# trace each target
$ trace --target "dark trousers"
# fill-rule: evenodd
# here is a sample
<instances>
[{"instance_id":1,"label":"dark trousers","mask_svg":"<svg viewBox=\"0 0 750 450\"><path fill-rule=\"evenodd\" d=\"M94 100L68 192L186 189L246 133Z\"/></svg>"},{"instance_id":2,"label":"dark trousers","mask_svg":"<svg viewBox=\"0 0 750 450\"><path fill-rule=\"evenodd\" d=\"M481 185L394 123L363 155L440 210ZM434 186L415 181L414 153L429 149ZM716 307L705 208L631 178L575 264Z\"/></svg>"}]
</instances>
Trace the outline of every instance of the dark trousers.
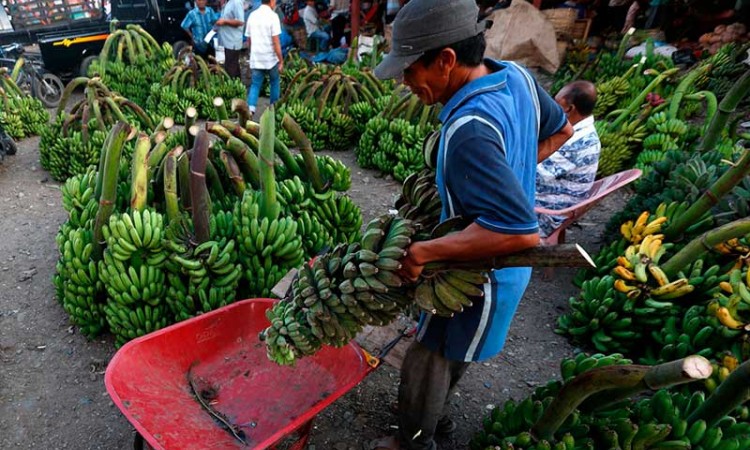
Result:
<instances>
[{"instance_id":1,"label":"dark trousers","mask_svg":"<svg viewBox=\"0 0 750 450\"><path fill-rule=\"evenodd\" d=\"M415 340L407 351L402 366L398 402L400 440L402 447L411 450L431 450L438 449L433 437L439 420L445 416L446 408L457 383L465 372L470 363L446 360L440 353L434 352Z\"/></svg>"},{"instance_id":2,"label":"dark trousers","mask_svg":"<svg viewBox=\"0 0 750 450\"><path fill-rule=\"evenodd\" d=\"M230 77L237 78L241 78L240 59L240 54L241 50L237 50L225 49L225 62L224 64L225 70Z\"/></svg>"}]
</instances>

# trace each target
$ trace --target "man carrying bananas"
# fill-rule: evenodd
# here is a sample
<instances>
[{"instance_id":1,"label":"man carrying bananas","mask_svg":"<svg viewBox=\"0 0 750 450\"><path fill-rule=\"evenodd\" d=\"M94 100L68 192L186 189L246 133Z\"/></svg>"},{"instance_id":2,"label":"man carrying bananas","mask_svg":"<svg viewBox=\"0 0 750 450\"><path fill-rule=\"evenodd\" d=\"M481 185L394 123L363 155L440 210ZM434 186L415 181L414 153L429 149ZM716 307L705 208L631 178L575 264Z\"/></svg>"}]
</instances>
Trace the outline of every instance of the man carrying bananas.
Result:
<instances>
[{"instance_id":1,"label":"man carrying bananas","mask_svg":"<svg viewBox=\"0 0 750 450\"><path fill-rule=\"evenodd\" d=\"M404 275L416 280L425 264L436 261L472 261L515 252L538 245L537 221L534 211L536 164L554 152L574 133L562 110L525 69L511 62L484 59L486 21L478 21L478 9L474 0L412 0L397 15L393 25L392 50L374 72L383 79L403 76L404 82L425 104L443 103L436 181L443 206L442 220L460 215L473 222L462 231L441 238L413 243L402 263ZM472 306L450 318L422 314L416 340L408 350L402 367L399 394L399 435L371 442L370 449L436 449L435 433L450 433L456 426L445 414L445 404L452 390L471 362L485 360L498 354L502 349L512 317L530 279L531 268L510 268L492 272L484 288L484 296L476 299Z\"/></svg>"}]
</instances>

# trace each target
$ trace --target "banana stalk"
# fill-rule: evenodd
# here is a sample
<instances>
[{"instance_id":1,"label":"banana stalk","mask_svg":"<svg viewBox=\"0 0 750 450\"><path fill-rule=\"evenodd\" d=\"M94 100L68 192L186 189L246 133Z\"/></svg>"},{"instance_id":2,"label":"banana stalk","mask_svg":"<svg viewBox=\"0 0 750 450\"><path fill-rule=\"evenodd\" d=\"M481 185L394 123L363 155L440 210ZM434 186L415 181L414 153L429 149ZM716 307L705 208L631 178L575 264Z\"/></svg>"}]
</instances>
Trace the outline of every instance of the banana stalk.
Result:
<instances>
[{"instance_id":1,"label":"banana stalk","mask_svg":"<svg viewBox=\"0 0 750 450\"><path fill-rule=\"evenodd\" d=\"M230 153L222 150L220 154L220 158L230 179L233 188L236 194L241 198L246 190L246 184L238 165L236 161Z\"/></svg>"},{"instance_id":2,"label":"banana stalk","mask_svg":"<svg viewBox=\"0 0 750 450\"><path fill-rule=\"evenodd\" d=\"M747 361L732 371L728 378L722 382L714 392L688 417L687 421L691 425L699 420L704 420L708 427L712 427L723 417L730 414L735 408L750 400L750 361Z\"/></svg>"},{"instance_id":3,"label":"banana stalk","mask_svg":"<svg viewBox=\"0 0 750 450\"><path fill-rule=\"evenodd\" d=\"M666 273L668 277L673 277L684 268L695 261L702 258L707 252L715 246L730 239L737 238L750 234L750 218L746 218L731 222L713 230L709 231L694 239L661 266L662 270Z\"/></svg>"},{"instance_id":4,"label":"banana stalk","mask_svg":"<svg viewBox=\"0 0 750 450\"><path fill-rule=\"evenodd\" d=\"M704 132L707 130L712 120L718 109L718 102L716 96L713 92L709 91L700 91L693 94L687 95L684 97L686 100L697 101L701 101L705 100L706 104L705 113L705 119Z\"/></svg>"},{"instance_id":5,"label":"banana stalk","mask_svg":"<svg viewBox=\"0 0 750 450\"><path fill-rule=\"evenodd\" d=\"M131 174L132 174L130 206L133 211L141 211L146 207L148 194L148 155L151 143L149 136L144 133L140 133L138 137L132 159L132 165Z\"/></svg>"},{"instance_id":6,"label":"banana stalk","mask_svg":"<svg viewBox=\"0 0 750 450\"><path fill-rule=\"evenodd\" d=\"M202 244L210 239L210 200L206 180L206 168L210 143L208 134L205 130L201 130L196 137L190 161L190 188L191 202L193 206L192 212L195 235L198 244Z\"/></svg>"},{"instance_id":7,"label":"banana stalk","mask_svg":"<svg viewBox=\"0 0 750 450\"><path fill-rule=\"evenodd\" d=\"M424 268L425 272L453 270L485 271L510 267L588 267L593 265L592 259L584 249L575 243L549 246L538 246L519 252L483 260L464 262L436 262L427 264Z\"/></svg>"},{"instance_id":8,"label":"banana stalk","mask_svg":"<svg viewBox=\"0 0 750 450\"><path fill-rule=\"evenodd\" d=\"M165 161L165 168L163 177L164 181L164 191L166 211L169 223L176 223L180 216L180 208L177 193L177 158L182 152L182 147L177 147L167 154Z\"/></svg>"},{"instance_id":9,"label":"banana stalk","mask_svg":"<svg viewBox=\"0 0 750 450\"><path fill-rule=\"evenodd\" d=\"M681 81L671 99L667 118L676 119L678 114L680 105L688 89L692 87L697 79L703 76L711 69L711 65L707 64L688 73Z\"/></svg>"},{"instance_id":10,"label":"banana stalk","mask_svg":"<svg viewBox=\"0 0 750 450\"><path fill-rule=\"evenodd\" d=\"M103 156L102 158L106 160L103 166L103 174L101 178L101 194L99 198L99 207L96 217L94 231L94 237L92 257L95 262L102 258L104 240L102 227L109 221L110 214L114 211L117 193L118 176L120 159L125 142L129 139L131 131L130 125L124 122L118 122L109 133L108 146L103 149Z\"/></svg>"},{"instance_id":11,"label":"banana stalk","mask_svg":"<svg viewBox=\"0 0 750 450\"><path fill-rule=\"evenodd\" d=\"M228 114L224 100L220 97L217 97L213 99L213 104L216 108L218 113L218 116L220 120L226 120L229 118Z\"/></svg>"},{"instance_id":12,"label":"banana stalk","mask_svg":"<svg viewBox=\"0 0 750 450\"><path fill-rule=\"evenodd\" d=\"M738 105L750 91L750 70L748 70L742 76L727 93L720 103L718 108L718 112L714 115L704 135L703 140L697 149L700 153L714 148L721 136L722 131L725 127L731 115L735 113Z\"/></svg>"},{"instance_id":13,"label":"banana stalk","mask_svg":"<svg viewBox=\"0 0 750 450\"><path fill-rule=\"evenodd\" d=\"M214 164L212 162L209 158L206 165L206 179L207 183L210 188L209 192L213 192L216 198L223 199L225 196L225 192L219 175Z\"/></svg>"},{"instance_id":14,"label":"banana stalk","mask_svg":"<svg viewBox=\"0 0 750 450\"><path fill-rule=\"evenodd\" d=\"M622 124L626 120L638 109L641 107L648 94L658 87L664 80L679 72L679 68L673 68L665 71L656 76L646 88L638 95L618 118L609 125L609 130L617 130Z\"/></svg>"},{"instance_id":15,"label":"banana stalk","mask_svg":"<svg viewBox=\"0 0 750 450\"><path fill-rule=\"evenodd\" d=\"M293 175L297 175L302 179L306 179L306 176L288 148L278 137L274 137L274 151L282 161L284 165ZM245 123L245 130L257 138L260 134L260 124L257 123L250 120Z\"/></svg>"},{"instance_id":16,"label":"banana stalk","mask_svg":"<svg viewBox=\"0 0 750 450\"><path fill-rule=\"evenodd\" d=\"M664 232L666 239L673 241L681 236L688 227L695 223L708 211L717 204L720 199L734 188L750 171L750 149L746 149L739 160L731 167L694 203L690 207L685 213L681 215L672 223L667 228Z\"/></svg>"},{"instance_id":17,"label":"banana stalk","mask_svg":"<svg viewBox=\"0 0 750 450\"><path fill-rule=\"evenodd\" d=\"M21 70L25 63L25 58L22 56L18 58L18 59L15 63L11 73L10 76L12 80L17 80Z\"/></svg>"},{"instance_id":18,"label":"banana stalk","mask_svg":"<svg viewBox=\"0 0 750 450\"><path fill-rule=\"evenodd\" d=\"M190 179L190 158L188 153L184 152L178 157L177 162L179 196L182 207L183 210L189 211L192 209Z\"/></svg>"},{"instance_id":19,"label":"banana stalk","mask_svg":"<svg viewBox=\"0 0 750 450\"><path fill-rule=\"evenodd\" d=\"M247 181L257 190L260 186L260 163L256 154L245 144L237 138L230 136L225 145L239 165L241 170Z\"/></svg>"},{"instance_id":20,"label":"banana stalk","mask_svg":"<svg viewBox=\"0 0 750 450\"><path fill-rule=\"evenodd\" d=\"M231 102L231 112L236 113L240 125L243 126L248 122L252 120L252 114L249 109L248 105L246 101L242 99L233 99Z\"/></svg>"},{"instance_id":21,"label":"banana stalk","mask_svg":"<svg viewBox=\"0 0 750 450\"><path fill-rule=\"evenodd\" d=\"M625 389L635 393L651 390L655 390L708 378L712 371L711 362L700 356L694 355L683 359L655 366L633 365L619 365L600 367L581 373L563 387L553 401L545 410L542 416L531 429L532 436L539 440L547 439L551 441L555 433L573 411L587 399L594 394L613 389L620 392Z\"/></svg>"},{"instance_id":22,"label":"banana stalk","mask_svg":"<svg viewBox=\"0 0 750 450\"><path fill-rule=\"evenodd\" d=\"M274 108L271 106L265 110L261 118L260 149L260 170L263 195L260 204L260 214L272 221L278 218L280 210L277 202L276 185L274 170L274 148L275 127Z\"/></svg>"},{"instance_id":23,"label":"banana stalk","mask_svg":"<svg viewBox=\"0 0 750 450\"><path fill-rule=\"evenodd\" d=\"M325 186L319 171L316 158L310 141L304 133L300 126L294 120L291 116L285 114L282 121L282 125L290 137L298 146L303 157L308 176L307 176L316 192L321 193L325 190Z\"/></svg>"},{"instance_id":24,"label":"banana stalk","mask_svg":"<svg viewBox=\"0 0 750 450\"><path fill-rule=\"evenodd\" d=\"M622 60L625 54L628 45L632 35L634 34L635 30L634 28L630 28L624 35L622 39L618 48L618 51L616 55L618 60Z\"/></svg>"}]
</instances>

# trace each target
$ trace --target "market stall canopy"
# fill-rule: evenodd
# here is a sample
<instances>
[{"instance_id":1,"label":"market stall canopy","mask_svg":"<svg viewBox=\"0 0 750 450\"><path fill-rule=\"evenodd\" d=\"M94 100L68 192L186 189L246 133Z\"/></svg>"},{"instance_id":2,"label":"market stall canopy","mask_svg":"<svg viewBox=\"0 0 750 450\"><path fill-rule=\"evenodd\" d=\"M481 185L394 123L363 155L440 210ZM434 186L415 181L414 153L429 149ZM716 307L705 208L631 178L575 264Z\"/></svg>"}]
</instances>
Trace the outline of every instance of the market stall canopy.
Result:
<instances>
[{"instance_id":1,"label":"market stall canopy","mask_svg":"<svg viewBox=\"0 0 750 450\"><path fill-rule=\"evenodd\" d=\"M530 67L537 67L554 74L560 64L560 56L557 49L556 36L554 28L544 15L531 4L525 1L515 1L507 8L496 11L487 18L493 21L493 27L486 32L487 47L486 56L492 58L515 61Z\"/></svg>"}]
</instances>

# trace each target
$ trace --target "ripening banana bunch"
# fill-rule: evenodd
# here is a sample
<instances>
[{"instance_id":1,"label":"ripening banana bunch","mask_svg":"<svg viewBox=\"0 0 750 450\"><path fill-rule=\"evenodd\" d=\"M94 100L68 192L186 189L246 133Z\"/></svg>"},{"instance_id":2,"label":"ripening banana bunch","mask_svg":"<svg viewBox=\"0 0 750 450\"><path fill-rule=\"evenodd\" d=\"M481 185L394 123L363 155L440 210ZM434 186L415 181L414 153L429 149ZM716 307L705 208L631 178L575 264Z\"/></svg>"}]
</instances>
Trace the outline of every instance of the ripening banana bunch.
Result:
<instances>
[{"instance_id":1,"label":"ripening banana bunch","mask_svg":"<svg viewBox=\"0 0 750 450\"><path fill-rule=\"evenodd\" d=\"M269 358L280 364L291 364L299 357L313 354L323 345L341 346L347 344L367 324L383 326L391 321L412 302L405 282L396 272L402 267L399 261L405 254L405 249L410 243L414 231L409 221L394 216L386 215L369 222L361 242L349 244L339 244L330 252L320 256L300 269L291 286L290 297L279 302L266 313L272 325L261 334L266 342Z\"/></svg>"},{"instance_id":2,"label":"ripening banana bunch","mask_svg":"<svg viewBox=\"0 0 750 450\"><path fill-rule=\"evenodd\" d=\"M713 393L720 384L725 381L734 370L739 366L740 362L737 357L730 353L725 353L717 360L712 361L712 366L713 370L711 376L704 381L704 383L706 390L709 394ZM747 416L748 412L748 407L740 407L738 411L734 411L739 414L738 420L747 420L750 416Z\"/></svg>"},{"instance_id":3,"label":"ripening banana bunch","mask_svg":"<svg viewBox=\"0 0 750 450\"><path fill-rule=\"evenodd\" d=\"M290 269L299 266L302 262L304 251L301 238L298 232L298 223L291 217L281 217L277 214L268 216L262 215L260 205L262 193L246 190L242 199L237 202L234 211L235 228L238 232L238 239L241 265L244 269L244 276L250 294L257 296L268 296L276 283L283 278Z\"/></svg>"},{"instance_id":4,"label":"ripening banana bunch","mask_svg":"<svg viewBox=\"0 0 750 450\"><path fill-rule=\"evenodd\" d=\"M620 230L623 237L632 244L640 244L646 236L653 235L659 235L662 231L664 224L668 222L668 217L659 213L662 209L660 204L659 211L652 216L648 211L643 211L635 221L629 220L621 225ZM666 215L666 204L662 204L665 213Z\"/></svg>"},{"instance_id":5,"label":"ripening banana bunch","mask_svg":"<svg viewBox=\"0 0 750 450\"><path fill-rule=\"evenodd\" d=\"M741 335L743 331L747 331L746 327L750 322L750 278L750 270L746 270L744 274L742 269L734 269L729 275L728 281L719 281L719 287L720 291L715 294L714 299L707 307L707 312L715 316L727 330L721 330L730 337L735 337Z\"/></svg>"},{"instance_id":6,"label":"ripening banana bunch","mask_svg":"<svg viewBox=\"0 0 750 450\"><path fill-rule=\"evenodd\" d=\"M618 278L613 285L616 290L625 294L631 300L645 298L645 305L655 313L670 309L675 305L668 301L682 297L694 291L696 286L691 285L688 277L681 277L671 282L659 265L659 261L671 245L662 243L662 235L649 234L644 237L640 244L633 244L626 249L624 256L618 258L618 266L612 271Z\"/></svg>"},{"instance_id":7,"label":"ripening banana bunch","mask_svg":"<svg viewBox=\"0 0 750 450\"><path fill-rule=\"evenodd\" d=\"M104 226L103 233L107 243L102 259L99 263L99 276L107 292L107 303L104 309L107 320L119 346L131 339L151 332L166 326L171 320L168 308L163 299L166 293L166 280L164 264L168 256L164 246L165 234L162 214L147 208L141 211L135 210L110 216L108 224Z\"/></svg>"},{"instance_id":8,"label":"ripening banana bunch","mask_svg":"<svg viewBox=\"0 0 750 450\"><path fill-rule=\"evenodd\" d=\"M429 233L439 224L441 215L442 205L435 181L435 172L429 169L425 169L418 173L413 173L404 180L401 193L395 203L395 207L398 211L399 216L414 222L418 232L418 236L429 237ZM426 236L421 235L426 232Z\"/></svg>"},{"instance_id":9,"label":"ripening banana bunch","mask_svg":"<svg viewBox=\"0 0 750 450\"><path fill-rule=\"evenodd\" d=\"M624 239L615 239L610 244L601 248L597 254L592 256L596 267L594 268L584 268L579 270L573 280L573 284L578 287L582 287L583 283L588 279L594 276L603 277L609 274L616 267L618 257L624 254L625 250L631 243Z\"/></svg>"},{"instance_id":10,"label":"ripening banana bunch","mask_svg":"<svg viewBox=\"0 0 750 450\"><path fill-rule=\"evenodd\" d=\"M168 228L166 246L170 252L167 277L169 285L166 298L174 317L179 321L225 306L236 299L236 291L242 276L242 267L238 262L238 253L235 240L226 236L218 237L221 233L215 232L211 234L216 240L210 240L196 245L188 228L183 223L174 223ZM218 229L223 225L225 230L233 227L231 213L226 219L224 215L212 215L213 222L222 221L214 227Z\"/></svg>"},{"instance_id":11,"label":"ripening banana bunch","mask_svg":"<svg viewBox=\"0 0 750 450\"><path fill-rule=\"evenodd\" d=\"M53 279L58 298L64 309L69 315L72 323L79 328L82 334L91 339L107 329L104 314L104 300L100 294L103 289L98 273L97 264L91 259L94 238L93 233L90 229L64 227L55 239L61 255L56 266L56 273Z\"/></svg>"},{"instance_id":12,"label":"ripening banana bunch","mask_svg":"<svg viewBox=\"0 0 750 450\"><path fill-rule=\"evenodd\" d=\"M723 255L734 255L738 257L747 255L750 251L750 246L747 245L744 238L741 240L737 238L733 238L729 240L716 245L713 249Z\"/></svg>"},{"instance_id":13,"label":"ripening banana bunch","mask_svg":"<svg viewBox=\"0 0 750 450\"><path fill-rule=\"evenodd\" d=\"M558 318L558 325L554 332L571 336L575 341L590 342L599 352L610 353L633 349L643 337L642 327L659 326L661 319L652 313L652 308L635 304L613 288L615 281L614 277L608 275L600 278L595 277L583 282L580 296L569 298L570 311Z\"/></svg>"},{"instance_id":14,"label":"ripening banana bunch","mask_svg":"<svg viewBox=\"0 0 750 450\"><path fill-rule=\"evenodd\" d=\"M599 163L597 171L597 176L602 177L614 174L621 170L624 166L625 162L631 159L632 155L632 149L626 134L619 130L609 130L607 121L598 121L595 123L601 144L601 149Z\"/></svg>"}]
</instances>

